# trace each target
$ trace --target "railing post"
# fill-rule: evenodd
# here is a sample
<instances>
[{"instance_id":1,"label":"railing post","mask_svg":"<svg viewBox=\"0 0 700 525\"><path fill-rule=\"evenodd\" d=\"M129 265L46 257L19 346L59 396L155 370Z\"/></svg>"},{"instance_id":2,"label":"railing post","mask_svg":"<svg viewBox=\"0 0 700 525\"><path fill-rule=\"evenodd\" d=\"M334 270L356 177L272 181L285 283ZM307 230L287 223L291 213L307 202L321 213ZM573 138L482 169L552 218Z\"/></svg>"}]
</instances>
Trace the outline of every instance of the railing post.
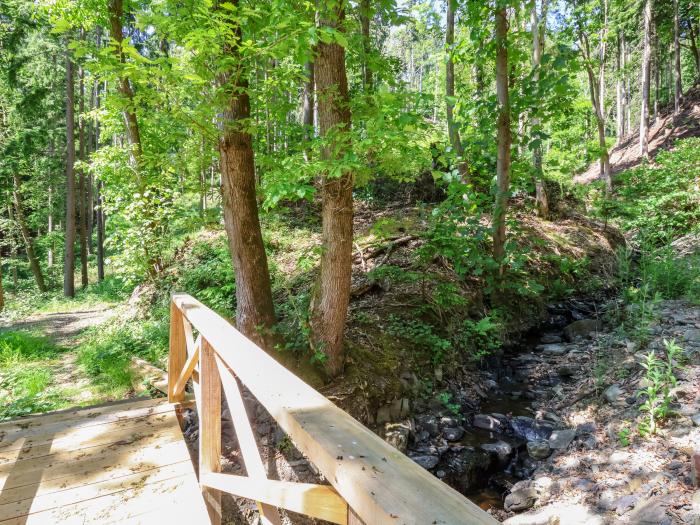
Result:
<instances>
[{"instance_id":1,"label":"railing post","mask_svg":"<svg viewBox=\"0 0 700 525\"><path fill-rule=\"evenodd\" d=\"M185 364L187 357L186 342L184 328L184 318L182 313L173 299L171 299L170 310L170 331L169 348L168 371L168 402L174 403L183 401L185 394L184 390L178 394L175 393L175 386Z\"/></svg>"},{"instance_id":2,"label":"railing post","mask_svg":"<svg viewBox=\"0 0 700 525\"><path fill-rule=\"evenodd\" d=\"M214 350L206 339L202 336L200 356L200 370L201 410L199 416L199 470L200 480L202 475L209 473L217 473L221 471L220 459L221 451L221 382L215 358ZM219 525L221 521L221 496L219 490L202 487L203 496L209 513L212 525Z\"/></svg>"}]
</instances>

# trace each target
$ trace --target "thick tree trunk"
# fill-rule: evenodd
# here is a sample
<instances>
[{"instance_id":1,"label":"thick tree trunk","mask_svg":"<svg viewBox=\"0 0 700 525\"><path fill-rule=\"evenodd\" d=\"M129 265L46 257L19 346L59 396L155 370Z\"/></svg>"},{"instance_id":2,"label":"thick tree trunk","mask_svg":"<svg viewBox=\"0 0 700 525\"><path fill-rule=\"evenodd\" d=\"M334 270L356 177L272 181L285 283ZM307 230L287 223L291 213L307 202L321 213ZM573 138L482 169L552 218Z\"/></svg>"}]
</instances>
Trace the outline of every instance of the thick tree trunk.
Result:
<instances>
[{"instance_id":1,"label":"thick tree trunk","mask_svg":"<svg viewBox=\"0 0 700 525\"><path fill-rule=\"evenodd\" d=\"M510 187L511 140L509 91L508 56L508 47L507 43L508 27L507 12L504 7L498 7L495 12L496 70L496 89L498 102L497 133L497 184L493 218L493 257L498 266L496 277L496 294L502 292L502 288L505 268L506 218Z\"/></svg>"},{"instance_id":2,"label":"thick tree trunk","mask_svg":"<svg viewBox=\"0 0 700 525\"><path fill-rule=\"evenodd\" d=\"M642 84L641 88L642 94L640 113L639 141L640 155L645 158L648 158L648 138L649 116L650 84L651 54L651 4L652 0L645 0L644 6L643 23L643 45L642 68Z\"/></svg>"},{"instance_id":3,"label":"thick tree trunk","mask_svg":"<svg viewBox=\"0 0 700 525\"><path fill-rule=\"evenodd\" d=\"M447 0L446 31L446 46L447 56L445 74L446 114L448 133L451 146L457 157L458 167L459 171L463 178L466 178L468 171L468 167L464 156L464 152L458 127L454 121L455 76L454 69L454 62L452 57L454 42L455 12L455 0Z\"/></svg>"},{"instance_id":4,"label":"thick tree trunk","mask_svg":"<svg viewBox=\"0 0 700 525\"><path fill-rule=\"evenodd\" d=\"M547 0L543 0L542 5L542 16L538 15L537 5L537 1L535 0L531 12L531 28L533 40L533 45L532 64L534 72L534 81L539 83L539 70L541 63L541 57L544 49L546 25L547 7ZM545 184L544 183L542 161L542 146L541 142L533 149L533 166L535 174L536 204L538 215L546 218L549 214L549 207ZM539 117L532 118L532 128L538 131L541 123Z\"/></svg>"},{"instance_id":5,"label":"thick tree trunk","mask_svg":"<svg viewBox=\"0 0 700 525\"><path fill-rule=\"evenodd\" d=\"M224 53L230 57L231 69L220 76L219 85L228 93L228 104L221 113L223 127L219 142L219 149L221 165L224 219L236 278L236 325L241 332L269 352L273 351L275 339L271 331L276 322L267 259L263 243L257 205L254 157L251 134L247 130L247 122L250 117L250 106L247 73L244 68L238 47L241 37L241 27L229 21L233 41L225 46ZM234 5L238 6L238 0L234 0Z\"/></svg>"},{"instance_id":6,"label":"thick tree trunk","mask_svg":"<svg viewBox=\"0 0 700 525\"><path fill-rule=\"evenodd\" d=\"M83 289L88 286L88 264L87 241L87 214L86 191L86 178L84 170L81 168L79 172L78 191L77 198L78 218L79 222L78 227L80 252L81 272L81 283ZM79 127L78 131L79 139L79 159L82 165L85 161L86 151L85 139L86 140L84 113L84 71L82 67L79 67Z\"/></svg>"},{"instance_id":7,"label":"thick tree trunk","mask_svg":"<svg viewBox=\"0 0 700 525\"><path fill-rule=\"evenodd\" d=\"M74 65L69 51L67 51L66 70L66 145L67 149L66 162L66 203L64 265L64 284L63 288L65 297L74 297L75 293L74 281L75 263L75 238L76 234L75 213L75 177L74 172L75 154L74 109Z\"/></svg>"},{"instance_id":8,"label":"thick tree trunk","mask_svg":"<svg viewBox=\"0 0 700 525\"><path fill-rule=\"evenodd\" d=\"M365 93L371 93L373 90L373 71L371 65L371 44L370 25L373 13L371 4L371 0L360 0L359 7L360 21L362 38L363 58L363 86Z\"/></svg>"},{"instance_id":9,"label":"thick tree trunk","mask_svg":"<svg viewBox=\"0 0 700 525\"><path fill-rule=\"evenodd\" d=\"M345 357L343 336L349 302L352 264L353 220L353 173L345 171L338 176L323 175L322 186L322 251L319 277L313 294L311 308L311 342L316 353L322 352L326 355L325 368L329 375L336 376L342 371ZM316 66L316 84L318 95L318 112L319 130L321 137L331 142L322 150L322 159L329 162L342 158L344 153L350 146L348 137L351 123L344 48L335 42L319 42ZM335 1L323 0L320 4L320 26L340 31L344 31L345 0Z\"/></svg>"},{"instance_id":10,"label":"thick tree trunk","mask_svg":"<svg viewBox=\"0 0 700 525\"><path fill-rule=\"evenodd\" d=\"M20 230L21 235L23 239L28 260L38 288L40 292L45 292L47 289L39 261L36 255L33 244L33 240L24 215L21 193L21 181L18 173L13 173L13 195L15 210L15 217Z\"/></svg>"},{"instance_id":11,"label":"thick tree trunk","mask_svg":"<svg viewBox=\"0 0 700 525\"><path fill-rule=\"evenodd\" d=\"M682 95L681 57L679 25L678 0L673 0L674 12L674 71L675 75L674 90L674 113L678 114L680 110L680 106Z\"/></svg>"}]
</instances>

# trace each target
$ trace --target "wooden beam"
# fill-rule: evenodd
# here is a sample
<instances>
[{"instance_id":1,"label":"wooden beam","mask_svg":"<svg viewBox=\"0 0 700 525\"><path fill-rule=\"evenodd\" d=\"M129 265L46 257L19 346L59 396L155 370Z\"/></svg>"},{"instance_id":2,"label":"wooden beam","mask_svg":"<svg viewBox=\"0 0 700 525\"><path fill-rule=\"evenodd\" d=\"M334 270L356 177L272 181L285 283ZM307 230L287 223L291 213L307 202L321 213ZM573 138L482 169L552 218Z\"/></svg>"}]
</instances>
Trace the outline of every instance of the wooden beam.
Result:
<instances>
[{"instance_id":1,"label":"wooden beam","mask_svg":"<svg viewBox=\"0 0 700 525\"><path fill-rule=\"evenodd\" d=\"M199 416L199 465L200 485L202 477L207 474L220 472L221 468L220 460L221 452L221 384L216 364L214 351L207 340L202 337L200 364L200 388L201 396ZM212 525L219 525L221 521L221 497L219 491L203 487L202 491Z\"/></svg>"},{"instance_id":2,"label":"wooden beam","mask_svg":"<svg viewBox=\"0 0 700 525\"><path fill-rule=\"evenodd\" d=\"M255 439L236 379L217 354L216 361L222 384L240 448L246 470L250 478L257 480L267 480L267 475ZM263 520L273 525L281 525L281 521L277 510L270 505L258 500L258 509Z\"/></svg>"},{"instance_id":3,"label":"wooden beam","mask_svg":"<svg viewBox=\"0 0 700 525\"><path fill-rule=\"evenodd\" d=\"M173 392L176 398L183 397L182 395L185 389L186 384L198 363L201 344L201 333L195 342L193 351L186 362L180 375L175 384Z\"/></svg>"},{"instance_id":4,"label":"wooden beam","mask_svg":"<svg viewBox=\"0 0 700 525\"><path fill-rule=\"evenodd\" d=\"M341 525L348 525L348 508L345 502L331 486L288 482L264 479L257 479L241 476L211 473L202 477L202 483L207 486L242 497L263 502L271 506L284 508L288 510Z\"/></svg>"},{"instance_id":5,"label":"wooden beam","mask_svg":"<svg viewBox=\"0 0 700 525\"><path fill-rule=\"evenodd\" d=\"M186 342L183 323L184 323L184 317L181 311L173 300L170 310L171 315L170 322L169 356L168 363L168 401L172 403L183 401L184 397L182 392L178 395L175 394L175 388L176 380L179 376L186 359Z\"/></svg>"},{"instance_id":6,"label":"wooden beam","mask_svg":"<svg viewBox=\"0 0 700 525\"><path fill-rule=\"evenodd\" d=\"M173 300L196 330L208 340L224 364L232 370L289 435L299 450L313 462L362 521L369 525L395 525L456 524L461 523L494 525L498 523L494 518L387 443L286 369L272 357L245 337L220 316L188 295L175 293Z\"/></svg>"}]
</instances>

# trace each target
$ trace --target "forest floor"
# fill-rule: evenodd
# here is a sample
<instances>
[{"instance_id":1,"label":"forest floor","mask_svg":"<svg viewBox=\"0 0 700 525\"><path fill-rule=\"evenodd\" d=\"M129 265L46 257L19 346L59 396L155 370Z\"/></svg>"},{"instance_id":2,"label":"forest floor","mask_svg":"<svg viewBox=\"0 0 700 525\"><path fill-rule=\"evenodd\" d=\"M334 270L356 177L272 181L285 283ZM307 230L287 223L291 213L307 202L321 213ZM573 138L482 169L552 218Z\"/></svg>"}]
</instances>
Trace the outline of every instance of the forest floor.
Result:
<instances>
[{"instance_id":1,"label":"forest floor","mask_svg":"<svg viewBox=\"0 0 700 525\"><path fill-rule=\"evenodd\" d=\"M0 325L0 329L14 331L27 331L40 334L54 342L55 344L69 348L76 345L82 332L89 328L103 323L113 315L114 311L109 304L104 304L88 307L90 308L59 312L39 313L14 322L6 322Z\"/></svg>"}]
</instances>

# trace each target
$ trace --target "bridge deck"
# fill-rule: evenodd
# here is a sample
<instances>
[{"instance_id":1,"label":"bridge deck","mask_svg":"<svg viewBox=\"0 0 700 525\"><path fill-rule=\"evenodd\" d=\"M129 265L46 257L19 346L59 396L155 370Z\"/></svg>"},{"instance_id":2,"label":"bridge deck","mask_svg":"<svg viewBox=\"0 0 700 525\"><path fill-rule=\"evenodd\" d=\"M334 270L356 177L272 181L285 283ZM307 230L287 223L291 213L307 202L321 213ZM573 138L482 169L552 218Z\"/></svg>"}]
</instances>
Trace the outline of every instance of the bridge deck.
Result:
<instances>
[{"instance_id":1,"label":"bridge deck","mask_svg":"<svg viewBox=\"0 0 700 525\"><path fill-rule=\"evenodd\" d=\"M182 435L175 406L161 399L123 402L81 409L75 409L0 423L0 525L98 523L209 523L208 517L190 456Z\"/></svg>"}]
</instances>

